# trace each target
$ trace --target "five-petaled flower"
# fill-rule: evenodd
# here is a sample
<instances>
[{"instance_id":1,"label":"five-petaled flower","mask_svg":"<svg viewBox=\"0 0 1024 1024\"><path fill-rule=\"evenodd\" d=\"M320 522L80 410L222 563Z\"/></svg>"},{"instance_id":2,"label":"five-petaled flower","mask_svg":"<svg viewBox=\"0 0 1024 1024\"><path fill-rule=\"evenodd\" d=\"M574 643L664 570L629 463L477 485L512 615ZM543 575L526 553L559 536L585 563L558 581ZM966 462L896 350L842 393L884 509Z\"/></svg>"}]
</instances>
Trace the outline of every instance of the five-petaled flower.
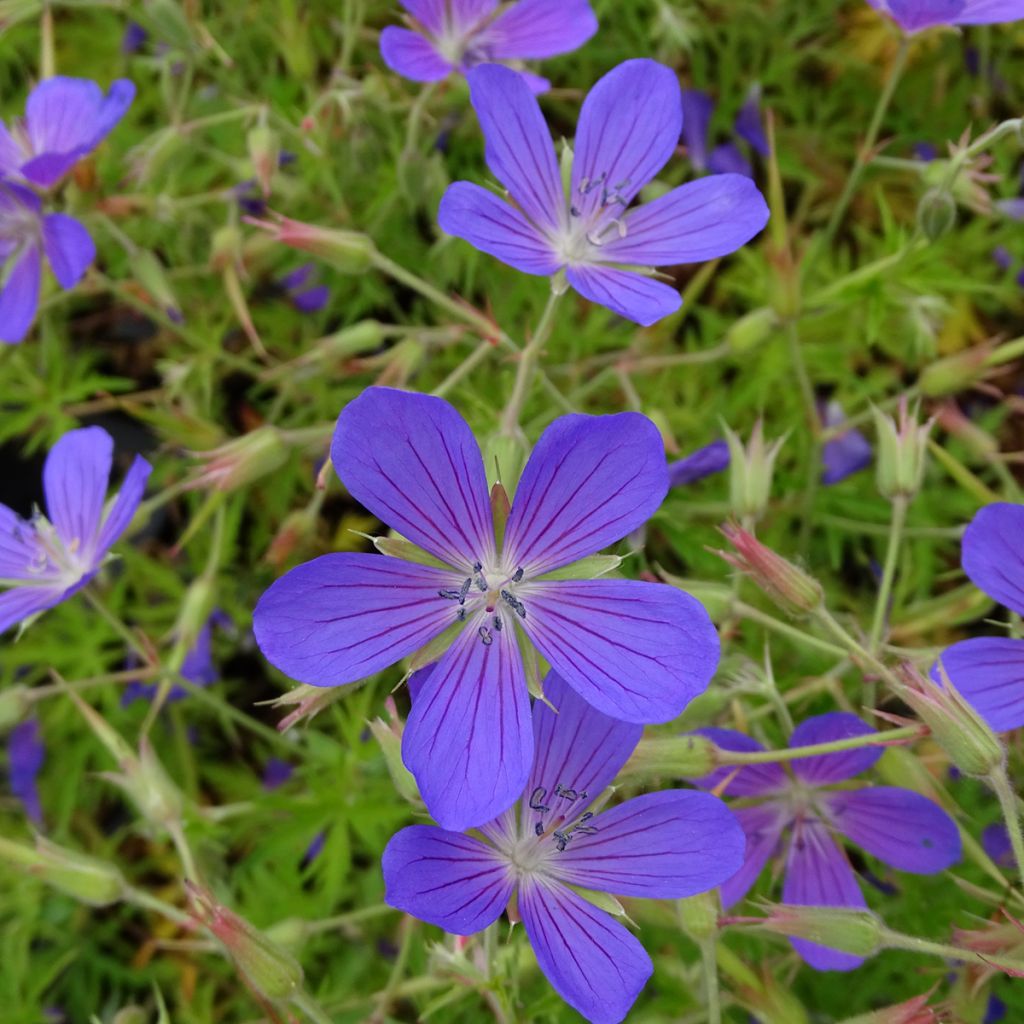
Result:
<instances>
[{"instance_id":1,"label":"five-petaled flower","mask_svg":"<svg viewBox=\"0 0 1024 1024\"><path fill-rule=\"evenodd\" d=\"M420 82L439 81L454 72L464 73L481 63L508 62L547 58L570 52L581 46L595 34L598 25L588 0L518 0L499 9L499 0L400 0L410 17L411 29L389 26L381 32L380 46L382 57L391 69L407 78ZM545 78L520 70L526 84L534 92L544 92L550 85Z\"/></svg>"},{"instance_id":2,"label":"five-petaled flower","mask_svg":"<svg viewBox=\"0 0 1024 1024\"><path fill-rule=\"evenodd\" d=\"M46 189L56 184L80 159L94 149L119 121L134 99L134 86L127 80L116 81L106 97L93 81L55 76L38 85L28 97L24 121L14 122L9 128L0 122L0 280L4 281L0 296L0 342L19 343L31 328L38 306L43 255L63 289L75 287L95 257L95 246L87 230L75 219L64 214L43 214L41 202L29 186Z\"/></svg>"},{"instance_id":3,"label":"five-petaled flower","mask_svg":"<svg viewBox=\"0 0 1024 1024\"><path fill-rule=\"evenodd\" d=\"M701 604L669 585L622 579L559 579L549 575L627 536L656 512L668 489L662 438L650 420L634 412L601 417L570 415L558 419L542 434L521 477L500 546L496 542L483 457L469 427L450 404L437 398L373 386L341 411L331 449L333 464L353 498L427 554L421 563L367 553L332 553L292 569L262 596L253 615L256 641L271 663L299 681L323 687L353 682L386 668L445 634L450 642L413 711L403 736L403 756L435 821L459 830L491 819L511 805L525 786L534 755L520 631L581 697L608 716L635 723L669 721L706 688L718 661L718 635Z\"/></svg>"},{"instance_id":4,"label":"five-petaled flower","mask_svg":"<svg viewBox=\"0 0 1024 1024\"><path fill-rule=\"evenodd\" d=\"M864 908L866 904L847 856L832 834L843 836L893 868L919 874L935 874L958 862L962 847L957 825L941 807L916 792L896 787L876 786L824 788L843 783L870 768L882 754L883 747L876 745L793 760L791 774L775 763L720 769L694 783L718 791L745 801L735 812L748 838L744 865L721 887L722 905L728 907L744 897L785 839L787 846L783 900L786 904ZM790 747L810 746L868 734L874 731L853 714L835 711L806 719L793 731ZM806 963L818 970L850 970L862 964L862 959L800 938L792 943ZM730 729L710 728L699 730L723 750L760 751L763 747L750 737Z\"/></svg>"},{"instance_id":5,"label":"five-petaled flower","mask_svg":"<svg viewBox=\"0 0 1024 1024\"><path fill-rule=\"evenodd\" d=\"M1024 726L1024 640L1011 637L975 637L952 644L941 654L941 664L952 683L966 701L999 733ZM993 599L1018 614L1024 613L1024 562L1020 540L1024 530L1024 504L995 503L981 508L967 528L962 541L962 565L970 580ZM939 683L940 673L935 669L931 675Z\"/></svg>"},{"instance_id":6,"label":"five-petaled flower","mask_svg":"<svg viewBox=\"0 0 1024 1024\"><path fill-rule=\"evenodd\" d=\"M872 7L890 16L907 34L942 25L949 26L1009 22L1024 18L1024 0L866 0Z\"/></svg>"},{"instance_id":7,"label":"five-petaled flower","mask_svg":"<svg viewBox=\"0 0 1024 1024\"><path fill-rule=\"evenodd\" d=\"M515 73L496 65L483 65L468 73L471 95L486 142L485 154L489 168L507 190L514 205L478 185L459 180L448 188L439 207L440 227L522 272L549 277L564 269L568 282L579 294L645 326L681 308L678 290L634 269L704 261L732 253L758 234L768 221L768 208L754 183L742 175L722 174L685 184L633 210L630 203L664 166L677 147L682 125L681 89L672 70L649 59L628 60L601 78L583 101L567 198L551 137L535 97Z\"/></svg>"},{"instance_id":8,"label":"five-petaled flower","mask_svg":"<svg viewBox=\"0 0 1024 1024\"><path fill-rule=\"evenodd\" d=\"M113 455L113 440L101 427L87 427L68 432L54 445L45 462L43 476L48 518L38 513L28 522L0 503L0 584L10 588L0 594L0 631L65 600L91 580L99 570L109 550L128 526L141 502L151 467L143 458L136 456L114 501L105 506Z\"/></svg>"},{"instance_id":9,"label":"five-petaled flower","mask_svg":"<svg viewBox=\"0 0 1024 1024\"><path fill-rule=\"evenodd\" d=\"M635 749L643 728L608 718L585 703L553 672L545 681L545 692L557 712L539 700L533 706L534 762L519 805L480 828L481 838L428 825L409 826L396 834L385 847L382 864L388 904L461 936L478 932L497 920L515 892L519 913L541 969L561 997L594 1024L615 1024L624 1018L652 972L652 962L638 940L621 924L577 893L576 887L628 897L682 898L710 890L734 873L742 863L745 837L733 814L711 794L679 789L645 794L608 809L589 810ZM430 694L413 692L413 709Z\"/></svg>"}]
</instances>

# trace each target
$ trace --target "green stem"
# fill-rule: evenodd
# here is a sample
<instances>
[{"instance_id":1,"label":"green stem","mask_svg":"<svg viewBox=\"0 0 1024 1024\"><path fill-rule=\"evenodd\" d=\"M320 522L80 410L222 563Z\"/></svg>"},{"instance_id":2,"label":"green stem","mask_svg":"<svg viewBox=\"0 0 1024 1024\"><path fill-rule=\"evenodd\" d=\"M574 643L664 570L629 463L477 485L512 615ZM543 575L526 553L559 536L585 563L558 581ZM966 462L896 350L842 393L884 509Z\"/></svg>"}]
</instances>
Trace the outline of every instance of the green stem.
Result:
<instances>
[{"instance_id":1,"label":"green stem","mask_svg":"<svg viewBox=\"0 0 1024 1024\"><path fill-rule=\"evenodd\" d=\"M1006 771L1004 764L986 779L998 798L1011 843L1017 867L1022 883L1024 883L1024 838L1022 834L1019 803Z\"/></svg>"},{"instance_id":2,"label":"green stem","mask_svg":"<svg viewBox=\"0 0 1024 1024\"><path fill-rule=\"evenodd\" d=\"M702 965L704 977L707 1011L707 1024L721 1024L721 1010L717 963L717 943L713 936L701 942Z\"/></svg>"},{"instance_id":3,"label":"green stem","mask_svg":"<svg viewBox=\"0 0 1024 1024\"><path fill-rule=\"evenodd\" d=\"M938 943L892 931L886 928L883 932L881 940L885 947L902 949L913 952L936 956L944 959L976 964L988 969L995 966L997 969L1018 972L1024 971L1024 960L984 955L974 951L946 944Z\"/></svg>"},{"instance_id":4,"label":"green stem","mask_svg":"<svg viewBox=\"0 0 1024 1024\"><path fill-rule=\"evenodd\" d=\"M824 234L823 247L830 245L861 180L863 174L872 156L884 118L905 68L909 51L909 40L904 36L900 41L896 56L888 77L877 102L866 136L839 200L834 208Z\"/></svg>"},{"instance_id":5,"label":"green stem","mask_svg":"<svg viewBox=\"0 0 1024 1024\"><path fill-rule=\"evenodd\" d=\"M909 502L905 496L898 495L892 499L892 513L886 554L880 586L877 595L871 629L868 642L868 649L872 654L878 651L888 610L888 606L894 580Z\"/></svg>"},{"instance_id":6,"label":"green stem","mask_svg":"<svg viewBox=\"0 0 1024 1024\"><path fill-rule=\"evenodd\" d=\"M196 921L191 915L143 890L128 886L123 895L123 899L127 902L141 908L157 913L170 920L187 927L195 927Z\"/></svg>"},{"instance_id":7,"label":"green stem","mask_svg":"<svg viewBox=\"0 0 1024 1024\"><path fill-rule=\"evenodd\" d=\"M127 625L108 608L93 586L89 585L84 590L84 594L91 605L125 642L142 660L145 665L151 664L150 653Z\"/></svg>"},{"instance_id":8,"label":"green stem","mask_svg":"<svg viewBox=\"0 0 1024 1024\"><path fill-rule=\"evenodd\" d=\"M48 0L44 0L41 16L40 75L43 80L56 76L56 66L53 11Z\"/></svg>"},{"instance_id":9,"label":"green stem","mask_svg":"<svg viewBox=\"0 0 1024 1024\"><path fill-rule=\"evenodd\" d=\"M291 1000L292 1004L302 1011L315 1024L334 1024L331 1018L321 1006L305 990L301 990L292 996Z\"/></svg>"},{"instance_id":10,"label":"green stem","mask_svg":"<svg viewBox=\"0 0 1024 1024\"><path fill-rule=\"evenodd\" d=\"M553 324L555 311L562 293L552 290L532 338L522 351L511 396L502 416L500 430L503 435L513 437L521 433L519 422L522 410L529 392L536 364L543 346L549 338Z\"/></svg>"},{"instance_id":11,"label":"green stem","mask_svg":"<svg viewBox=\"0 0 1024 1024\"><path fill-rule=\"evenodd\" d=\"M464 378L493 352L493 347L491 343L485 340L479 343L477 348L458 365L440 384L431 391L432 396L443 397Z\"/></svg>"},{"instance_id":12,"label":"green stem","mask_svg":"<svg viewBox=\"0 0 1024 1024\"><path fill-rule=\"evenodd\" d=\"M428 84L422 89L411 107L404 146L401 157L403 162L416 152L424 113L429 102L439 86L436 81Z\"/></svg>"},{"instance_id":13,"label":"green stem","mask_svg":"<svg viewBox=\"0 0 1024 1024\"><path fill-rule=\"evenodd\" d=\"M800 542L800 549L806 551L809 544L813 521L811 512L817 492L821 460L821 425L814 390L804 357L796 322L793 318L788 318L785 325L785 333L792 366L797 378L808 429L809 447L805 483L803 491Z\"/></svg>"},{"instance_id":14,"label":"green stem","mask_svg":"<svg viewBox=\"0 0 1024 1024\"><path fill-rule=\"evenodd\" d=\"M880 745L889 745L922 735L922 726L912 725L877 733L872 733L819 744L773 750L746 752L730 751L719 748L715 758L720 765L737 766L780 762Z\"/></svg>"}]
</instances>

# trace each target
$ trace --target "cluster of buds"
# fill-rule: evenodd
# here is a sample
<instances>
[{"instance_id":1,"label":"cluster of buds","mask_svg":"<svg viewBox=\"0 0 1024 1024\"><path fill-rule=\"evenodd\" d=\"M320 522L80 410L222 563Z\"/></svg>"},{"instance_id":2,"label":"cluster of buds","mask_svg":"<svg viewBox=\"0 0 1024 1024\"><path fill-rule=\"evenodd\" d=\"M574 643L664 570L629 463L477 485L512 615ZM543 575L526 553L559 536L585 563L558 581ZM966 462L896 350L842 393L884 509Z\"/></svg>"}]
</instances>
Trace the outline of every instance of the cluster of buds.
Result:
<instances>
[{"instance_id":1,"label":"cluster of buds","mask_svg":"<svg viewBox=\"0 0 1024 1024\"><path fill-rule=\"evenodd\" d=\"M922 424L918 423L918 409L911 411L905 395L901 400L897 419L888 416L877 409L873 409L878 441L877 474L877 485L881 494L889 500L897 499L909 500L919 491L922 483L926 464L927 445L934 420L929 420Z\"/></svg>"},{"instance_id":2,"label":"cluster of buds","mask_svg":"<svg viewBox=\"0 0 1024 1024\"><path fill-rule=\"evenodd\" d=\"M775 462L785 438L769 442L765 441L762 422L759 418L754 427L748 442L745 446L738 435L725 426L724 430L730 453L730 503L733 514L742 522L757 522L765 512L771 493Z\"/></svg>"},{"instance_id":3,"label":"cluster of buds","mask_svg":"<svg viewBox=\"0 0 1024 1024\"><path fill-rule=\"evenodd\" d=\"M751 533L733 524L727 524L720 529L725 538L734 547L734 552L718 551L719 556L752 580L785 612L795 618L805 617L821 608L824 602L824 593L820 583L799 567L764 545Z\"/></svg>"}]
</instances>

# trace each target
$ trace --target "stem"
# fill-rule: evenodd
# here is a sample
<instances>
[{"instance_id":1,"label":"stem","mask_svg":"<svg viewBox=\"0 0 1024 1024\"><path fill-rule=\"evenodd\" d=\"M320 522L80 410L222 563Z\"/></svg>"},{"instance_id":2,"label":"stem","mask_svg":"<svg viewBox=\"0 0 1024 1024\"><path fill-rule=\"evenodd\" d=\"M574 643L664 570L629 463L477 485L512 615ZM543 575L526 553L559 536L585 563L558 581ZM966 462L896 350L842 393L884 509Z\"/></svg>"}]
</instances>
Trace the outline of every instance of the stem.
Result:
<instances>
[{"instance_id":1,"label":"stem","mask_svg":"<svg viewBox=\"0 0 1024 1024\"><path fill-rule=\"evenodd\" d=\"M506 436L517 436L520 432L519 421L523 406L527 398L535 367L541 350L550 335L555 311L562 293L552 290L533 336L522 352L512 393L501 420L500 432Z\"/></svg>"},{"instance_id":2,"label":"stem","mask_svg":"<svg viewBox=\"0 0 1024 1024\"><path fill-rule=\"evenodd\" d=\"M1004 764L990 774L987 780L998 798L1011 843L1019 875L1024 883L1024 837L1022 833L1018 799L1013 789Z\"/></svg>"},{"instance_id":3,"label":"stem","mask_svg":"<svg viewBox=\"0 0 1024 1024\"><path fill-rule=\"evenodd\" d=\"M744 619L750 619L768 629L801 643L837 657L844 657L847 653L845 648L836 645L807 633L790 624L774 618L758 609L741 601L733 603L733 610L735 614Z\"/></svg>"},{"instance_id":4,"label":"stem","mask_svg":"<svg viewBox=\"0 0 1024 1024\"><path fill-rule=\"evenodd\" d=\"M806 365L795 319L788 318L785 325L785 334L793 368L797 377L809 433L810 445L807 464L807 472L802 501L802 524L800 534L800 546L805 552L809 544L813 521L811 511L817 491L821 465L821 425L813 386Z\"/></svg>"},{"instance_id":5,"label":"stem","mask_svg":"<svg viewBox=\"0 0 1024 1024\"><path fill-rule=\"evenodd\" d=\"M701 949L707 1008L707 1024L721 1024L721 1010L717 963L717 945L715 937L701 941Z\"/></svg>"},{"instance_id":6,"label":"stem","mask_svg":"<svg viewBox=\"0 0 1024 1024\"><path fill-rule=\"evenodd\" d=\"M107 607L91 584L84 589L84 594L91 605L125 642L142 660L145 665L151 664L150 653L127 625Z\"/></svg>"},{"instance_id":7,"label":"stem","mask_svg":"<svg viewBox=\"0 0 1024 1024\"><path fill-rule=\"evenodd\" d=\"M56 73L56 67L53 12L49 2L44 2L41 18L40 71L41 78L45 80L54 77Z\"/></svg>"},{"instance_id":8,"label":"stem","mask_svg":"<svg viewBox=\"0 0 1024 1024\"><path fill-rule=\"evenodd\" d=\"M468 356L436 387L432 390L431 394L438 397L443 397L457 384L490 355L493 350L491 343L485 340L481 342L475 350Z\"/></svg>"},{"instance_id":9,"label":"stem","mask_svg":"<svg viewBox=\"0 0 1024 1024\"><path fill-rule=\"evenodd\" d=\"M847 179L844 189L827 225L822 246L830 245L858 186L865 169L870 161L884 119L899 81L905 68L909 50L909 41L904 35L900 41L898 50L888 77L880 95L871 120L866 137L853 167Z\"/></svg>"},{"instance_id":10,"label":"stem","mask_svg":"<svg viewBox=\"0 0 1024 1024\"><path fill-rule=\"evenodd\" d=\"M899 553L909 503L908 498L902 495L896 495L892 502L892 512L887 549L882 577L876 600L873 619L868 642L868 649L872 654L878 651L887 614Z\"/></svg>"},{"instance_id":11,"label":"stem","mask_svg":"<svg viewBox=\"0 0 1024 1024\"><path fill-rule=\"evenodd\" d=\"M291 1002L307 1016L315 1024L334 1024L331 1018L321 1006L304 990L300 991L292 996Z\"/></svg>"},{"instance_id":12,"label":"stem","mask_svg":"<svg viewBox=\"0 0 1024 1024\"><path fill-rule=\"evenodd\" d=\"M123 900L143 909L149 910L161 915L181 925L191 928L195 926L195 920L191 915L143 890L128 886L123 894Z\"/></svg>"},{"instance_id":13,"label":"stem","mask_svg":"<svg viewBox=\"0 0 1024 1024\"><path fill-rule=\"evenodd\" d=\"M983 955L974 951L946 944L938 943L885 929L880 940L885 947L902 949L910 951L979 965L985 968L995 967L1001 970L1019 972L1024 971L1024 960Z\"/></svg>"},{"instance_id":14,"label":"stem","mask_svg":"<svg viewBox=\"0 0 1024 1024\"><path fill-rule=\"evenodd\" d=\"M424 113L429 102L438 87L438 82L431 82L422 89L411 107L409 117L406 136L401 159L405 161L416 152Z\"/></svg>"},{"instance_id":15,"label":"stem","mask_svg":"<svg viewBox=\"0 0 1024 1024\"><path fill-rule=\"evenodd\" d=\"M922 735L922 726L914 724L880 733L872 733L819 744L773 750L746 752L730 751L719 748L716 754L716 760L720 765L738 766L780 762L839 752L871 746L887 746L896 744Z\"/></svg>"}]
</instances>

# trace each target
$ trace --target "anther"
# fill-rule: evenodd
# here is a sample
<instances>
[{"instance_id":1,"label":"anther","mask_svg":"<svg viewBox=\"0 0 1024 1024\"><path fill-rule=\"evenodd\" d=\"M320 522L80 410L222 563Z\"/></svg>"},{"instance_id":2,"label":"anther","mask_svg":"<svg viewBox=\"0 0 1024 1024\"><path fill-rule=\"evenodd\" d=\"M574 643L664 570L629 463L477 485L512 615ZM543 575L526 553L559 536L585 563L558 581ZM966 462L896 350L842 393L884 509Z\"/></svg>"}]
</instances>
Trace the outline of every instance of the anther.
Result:
<instances>
[{"instance_id":1,"label":"anther","mask_svg":"<svg viewBox=\"0 0 1024 1024\"><path fill-rule=\"evenodd\" d=\"M493 625L495 630L499 632L503 629L503 623L501 617L495 614L493 621Z\"/></svg>"},{"instance_id":2,"label":"anther","mask_svg":"<svg viewBox=\"0 0 1024 1024\"><path fill-rule=\"evenodd\" d=\"M494 638L489 629L485 626L480 626L478 632L478 633L484 646L488 646L492 644Z\"/></svg>"},{"instance_id":3,"label":"anther","mask_svg":"<svg viewBox=\"0 0 1024 1024\"><path fill-rule=\"evenodd\" d=\"M471 578L466 578L464 581L458 594L458 599L460 604L464 604L472 582Z\"/></svg>"},{"instance_id":4,"label":"anther","mask_svg":"<svg viewBox=\"0 0 1024 1024\"><path fill-rule=\"evenodd\" d=\"M504 589L500 591L501 598L522 618L526 619L526 609L524 604L509 591Z\"/></svg>"},{"instance_id":5,"label":"anther","mask_svg":"<svg viewBox=\"0 0 1024 1024\"><path fill-rule=\"evenodd\" d=\"M546 787L541 786L537 786L530 795L529 806L531 809L545 813L549 811L550 807L542 803L547 793Z\"/></svg>"},{"instance_id":6,"label":"anther","mask_svg":"<svg viewBox=\"0 0 1024 1024\"><path fill-rule=\"evenodd\" d=\"M524 576L524 570L522 567L518 567L510 582L517 583L521 582Z\"/></svg>"}]
</instances>

